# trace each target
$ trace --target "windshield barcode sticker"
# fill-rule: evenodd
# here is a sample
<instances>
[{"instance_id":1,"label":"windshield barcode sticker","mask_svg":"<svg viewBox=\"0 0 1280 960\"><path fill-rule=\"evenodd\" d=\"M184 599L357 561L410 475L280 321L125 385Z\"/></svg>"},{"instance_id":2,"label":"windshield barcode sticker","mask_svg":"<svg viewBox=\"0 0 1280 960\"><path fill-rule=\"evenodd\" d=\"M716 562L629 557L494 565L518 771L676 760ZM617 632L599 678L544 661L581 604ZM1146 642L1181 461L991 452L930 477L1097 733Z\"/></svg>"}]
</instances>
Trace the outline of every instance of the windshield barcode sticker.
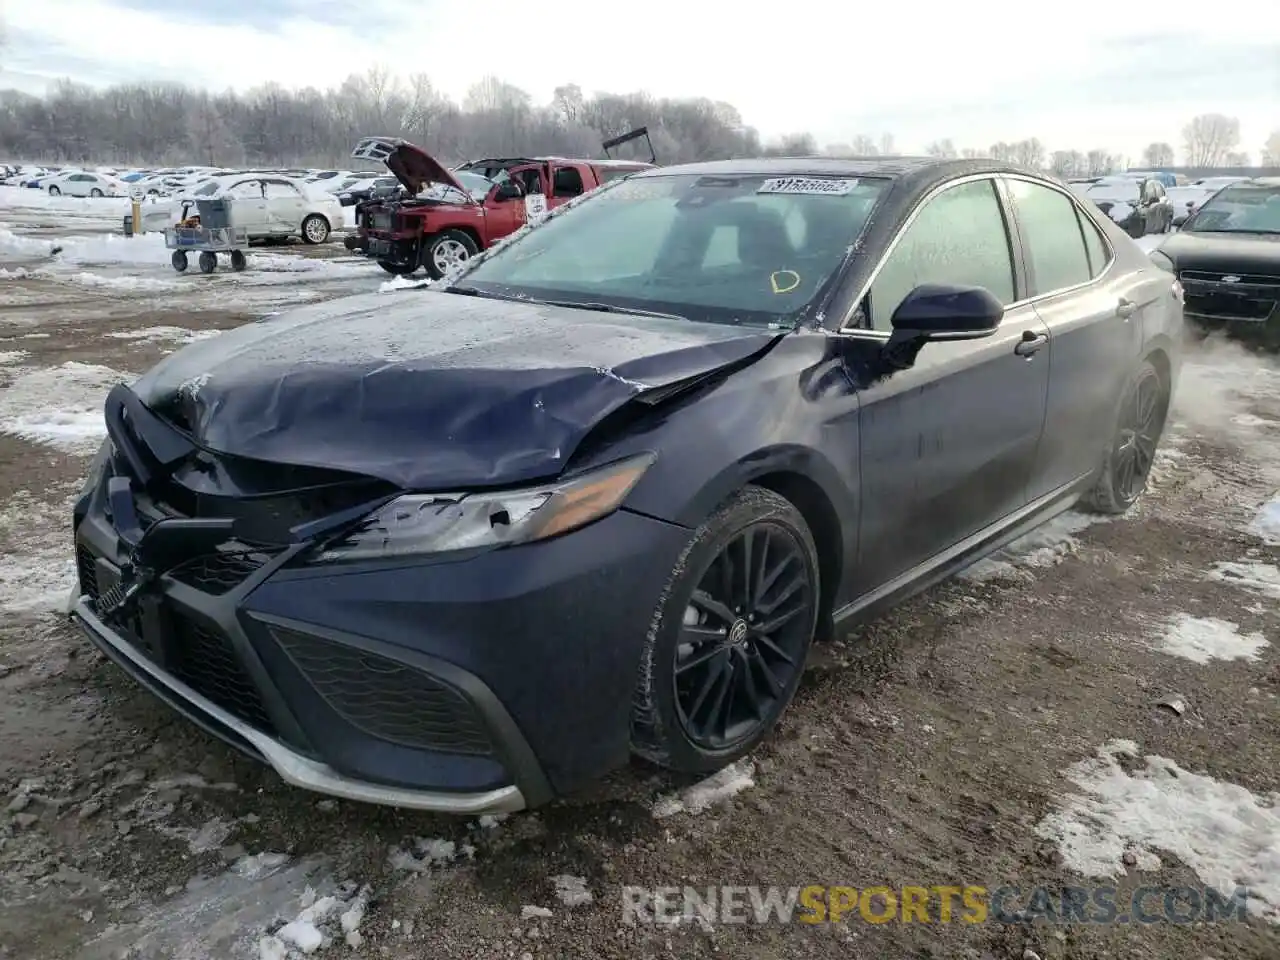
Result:
<instances>
[{"instance_id":1,"label":"windshield barcode sticker","mask_svg":"<svg viewBox=\"0 0 1280 960\"><path fill-rule=\"evenodd\" d=\"M756 192L763 194L844 195L849 193L859 184L857 179L810 178L802 177L785 177L765 180Z\"/></svg>"}]
</instances>

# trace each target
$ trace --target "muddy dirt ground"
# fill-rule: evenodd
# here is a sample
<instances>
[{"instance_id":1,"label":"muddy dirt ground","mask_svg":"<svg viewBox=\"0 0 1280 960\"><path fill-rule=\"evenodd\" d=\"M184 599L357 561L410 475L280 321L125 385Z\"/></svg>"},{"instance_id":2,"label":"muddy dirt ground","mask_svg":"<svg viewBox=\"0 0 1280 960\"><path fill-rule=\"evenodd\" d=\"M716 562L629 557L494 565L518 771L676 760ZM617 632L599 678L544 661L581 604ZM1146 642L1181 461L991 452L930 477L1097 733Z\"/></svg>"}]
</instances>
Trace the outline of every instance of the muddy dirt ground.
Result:
<instances>
[{"instance_id":1,"label":"muddy dirt ground","mask_svg":"<svg viewBox=\"0 0 1280 960\"><path fill-rule=\"evenodd\" d=\"M221 280L218 296L87 282L19 257L0 287L0 831L0 956L17 960L284 957L285 941L262 940L314 901L323 940L312 955L402 958L991 958L995 960L1137 958L1278 958L1275 875L1249 921L1188 924L866 923L855 910L842 924L624 923L623 886L723 885L980 886L1227 886L1280 870L1280 838L1271 804L1280 789L1280 654L1280 548L1254 518L1280 484L1280 365L1221 344L1194 347L1152 490L1130 515L1104 524L1075 514L819 651L784 725L704 810L691 793L683 811L656 802L690 786L638 765L585 795L496 821L455 820L325 800L289 787L172 714L101 657L55 609L71 580L67 509L95 444L79 431L112 373L139 373L190 336L251 321L289 301L377 287L383 276L296 273L292 282L263 286L273 301ZM1211 787L1178 795L1155 838L1115 852L1117 877L1089 879L1072 869L1071 846L1044 829L1083 789L1065 774L1119 737L1137 745L1116 764L1111 779L1137 783L1167 757L1185 783L1235 786L1236 818L1211 805ZM1161 648L1178 615L1233 624L1238 637L1253 637L1253 658L1195 660ZM1239 876L1206 876L1204 852L1177 832L1196 819L1212 821L1207 836L1241 847ZM166 265L89 266L79 272L175 283ZM291 248L261 254L284 262L304 256Z\"/></svg>"}]
</instances>

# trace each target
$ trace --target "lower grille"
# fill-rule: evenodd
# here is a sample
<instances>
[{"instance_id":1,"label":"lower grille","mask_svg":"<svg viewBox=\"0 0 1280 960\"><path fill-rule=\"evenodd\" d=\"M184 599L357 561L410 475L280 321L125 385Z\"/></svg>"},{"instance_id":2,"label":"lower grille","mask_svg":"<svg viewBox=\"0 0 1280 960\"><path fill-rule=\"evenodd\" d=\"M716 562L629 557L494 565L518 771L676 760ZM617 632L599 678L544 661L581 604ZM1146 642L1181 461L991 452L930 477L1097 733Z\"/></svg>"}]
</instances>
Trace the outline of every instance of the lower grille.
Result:
<instances>
[{"instance_id":1,"label":"lower grille","mask_svg":"<svg viewBox=\"0 0 1280 960\"><path fill-rule=\"evenodd\" d=\"M1240 320L1252 322L1266 322L1275 311L1277 301L1273 298L1259 297L1213 291L1203 291L1184 284L1184 311L1188 314L1218 318L1224 320Z\"/></svg>"},{"instance_id":2,"label":"lower grille","mask_svg":"<svg viewBox=\"0 0 1280 960\"><path fill-rule=\"evenodd\" d=\"M172 673L191 688L236 717L267 734L274 735L275 729L256 688L241 664L228 638L180 614L175 614Z\"/></svg>"},{"instance_id":3,"label":"lower grille","mask_svg":"<svg viewBox=\"0 0 1280 960\"><path fill-rule=\"evenodd\" d=\"M272 559L270 553L254 551L255 552L218 553L195 558L170 571L169 575L180 582L211 595L223 595L238 586Z\"/></svg>"},{"instance_id":4,"label":"lower grille","mask_svg":"<svg viewBox=\"0 0 1280 960\"><path fill-rule=\"evenodd\" d=\"M452 686L396 661L288 629L273 627L271 633L320 695L346 721L373 737L412 748L447 753L480 756L492 755L492 744L482 720L469 699Z\"/></svg>"},{"instance_id":5,"label":"lower grille","mask_svg":"<svg viewBox=\"0 0 1280 960\"><path fill-rule=\"evenodd\" d=\"M77 558L77 568L81 592L91 600L97 600L99 596L99 589L97 581L96 562L92 554L83 546L77 548L76 554Z\"/></svg>"}]
</instances>

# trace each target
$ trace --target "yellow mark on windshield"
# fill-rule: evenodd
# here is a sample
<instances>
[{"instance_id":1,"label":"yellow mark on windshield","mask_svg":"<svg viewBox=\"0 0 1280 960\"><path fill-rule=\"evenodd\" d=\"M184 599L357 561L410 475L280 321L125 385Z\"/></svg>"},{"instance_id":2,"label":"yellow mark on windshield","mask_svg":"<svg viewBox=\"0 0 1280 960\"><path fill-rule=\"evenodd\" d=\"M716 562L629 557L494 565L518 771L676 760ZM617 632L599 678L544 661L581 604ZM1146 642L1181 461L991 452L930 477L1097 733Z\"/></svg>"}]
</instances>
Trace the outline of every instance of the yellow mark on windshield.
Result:
<instances>
[{"instance_id":1,"label":"yellow mark on windshield","mask_svg":"<svg viewBox=\"0 0 1280 960\"><path fill-rule=\"evenodd\" d=\"M771 288L774 294L785 294L793 291L800 286L802 279L797 272L790 270L781 270L773 273L770 277Z\"/></svg>"}]
</instances>

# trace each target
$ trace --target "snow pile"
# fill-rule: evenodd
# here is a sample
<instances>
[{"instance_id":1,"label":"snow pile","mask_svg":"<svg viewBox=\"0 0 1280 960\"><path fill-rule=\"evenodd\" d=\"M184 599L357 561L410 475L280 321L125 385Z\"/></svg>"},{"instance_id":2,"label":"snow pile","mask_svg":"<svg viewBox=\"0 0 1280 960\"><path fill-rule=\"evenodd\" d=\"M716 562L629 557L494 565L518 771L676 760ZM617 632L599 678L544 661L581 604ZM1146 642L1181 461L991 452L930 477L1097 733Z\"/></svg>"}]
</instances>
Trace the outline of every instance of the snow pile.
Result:
<instances>
[{"instance_id":1,"label":"snow pile","mask_svg":"<svg viewBox=\"0 0 1280 960\"><path fill-rule=\"evenodd\" d=\"M1075 535L1098 523L1107 522L1108 518L1069 510L1056 516L1037 528L961 571L957 577L972 582L984 582L995 579L1012 579L1031 580L1035 576L1028 568L1041 568L1056 565L1078 549L1079 543Z\"/></svg>"},{"instance_id":2,"label":"snow pile","mask_svg":"<svg viewBox=\"0 0 1280 960\"><path fill-rule=\"evenodd\" d=\"M126 237L121 234L104 234L96 236L71 237L57 241L62 250L56 255L61 262L82 265L126 264L135 265L169 265L171 253L165 246L163 235L157 233Z\"/></svg>"},{"instance_id":3,"label":"snow pile","mask_svg":"<svg viewBox=\"0 0 1280 960\"><path fill-rule=\"evenodd\" d=\"M1118 757L1139 758L1137 743L1114 739L1099 749L1095 757L1072 766L1065 774L1078 792L1036 826L1036 835L1056 843L1067 868L1092 879L1124 876L1125 854L1140 854L1147 863L1154 863L1156 850L1167 851L1196 873L1201 882L1228 899L1240 886L1249 890L1248 910L1255 916L1280 923L1280 795L1257 796L1243 787L1184 770L1171 760L1155 755L1145 756L1145 768L1127 772Z\"/></svg>"},{"instance_id":4,"label":"snow pile","mask_svg":"<svg viewBox=\"0 0 1280 960\"><path fill-rule=\"evenodd\" d=\"M446 865L462 857L473 858L475 853L475 847L469 844L460 845L453 841L437 838L423 838L419 837L412 840L413 851L406 850L401 847L390 847L388 860L390 865L394 870L422 873L428 872L432 867Z\"/></svg>"},{"instance_id":5,"label":"snow pile","mask_svg":"<svg viewBox=\"0 0 1280 960\"><path fill-rule=\"evenodd\" d=\"M561 903L570 908L591 903L595 897L587 887L585 878L569 875L559 875L552 878L556 894ZM546 911L544 915L549 916L551 911Z\"/></svg>"},{"instance_id":6,"label":"snow pile","mask_svg":"<svg viewBox=\"0 0 1280 960\"><path fill-rule=\"evenodd\" d=\"M132 276L105 276L88 272L80 272L70 275L52 275L54 278L101 290L125 293L173 291L180 288L178 282L171 280L162 280L148 277Z\"/></svg>"},{"instance_id":7,"label":"snow pile","mask_svg":"<svg viewBox=\"0 0 1280 960\"><path fill-rule=\"evenodd\" d=\"M97 216L114 220L122 217L130 209L130 201L127 197L107 198L82 198L62 196L52 196L42 189L0 186L0 209L18 209L39 210L80 215Z\"/></svg>"},{"instance_id":8,"label":"snow pile","mask_svg":"<svg viewBox=\"0 0 1280 960\"><path fill-rule=\"evenodd\" d=\"M384 282L378 288L378 293L390 293L398 290L422 288L431 285L432 281L428 278L421 278L414 280L406 276L397 276L392 279Z\"/></svg>"},{"instance_id":9,"label":"snow pile","mask_svg":"<svg viewBox=\"0 0 1280 960\"><path fill-rule=\"evenodd\" d=\"M298 954L309 955L335 940L336 932L332 930L334 919L347 945L353 949L359 948L364 941L359 929L367 910L370 888L365 886L345 900L342 894L319 897L313 888L307 887L301 899L302 911L270 935L261 938L258 945L259 960L285 960Z\"/></svg>"},{"instance_id":10,"label":"snow pile","mask_svg":"<svg viewBox=\"0 0 1280 960\"><path fill-rule=\"evenodd\" d=\"M709 777L677 793L658 798L652 808L652 815L656 818L664 818L680 813L699 814L718 803L754 786L755 782L753 778L754 768L750 762L740 762L727 766Z\"/></svg>"},{"instance_id":11,"label":"snow pile","mask_svg":"<svg viewBox=\"0 0 1280 960\"><path fill-rule=\"evenodd\" d=\"M1280 493L1278 493L1261 506L1257 514L1248 527L1248 532L1273 545L1280 545Z\"/></svg>"},{"instance_id":12,"label":"snow pile","mask_svg":"<svg viewBox=\"0 0 1280 960\"><path fill-rule=\"evenodd\" d=\"M57 367L33 370L20 375L7 387L0 390L0 433L50 445L66 452L91 455L106 434L102 408L106 395L113 386L133 378L104 366L69 361Z\"/></svg>"},{"instance_id":13,"label":"snow pile","mask_svg":"<svg viewBox=\"0 0 1280 960\"><path fill-rule=\"evenodd\" d=\"M50 255L54 246L53 242L49 240L22 236L4 227L0 227L0 255L31 257L42 257Z\"/></svg>"},{"instance_id":14,"label":"snow pile","mask_svg":"<svg viewBox=\"0 0 1280 960\"><path fill-rule=\"evenodd\" d=\"M1159 647L1163 652L1204 665L1212 660L1242 660L1256 661L1261 650L1269 645L1263 634L1256 632L1241 636L1237 624L1215 618L1200 618L1178 613L1170 622Z\"/></svg>"},{"instance_id":15,"label":"snow pile","mask_svg":"<svg viewBox=\"0 0 1280 960\"><path fill-rule=\"evenodd\" d=\"M1218 562L1209 574L1208 579L1231 584L1241 588L1280 601L1280 570L1276 565L1253 561L1240 562Z\"/></svg>"},{"instance_id":16,"label":"snow pile","mask_svg":"<svg viewBox=\"0 0 1280 960\"><path fill-rule=\"evenodd\" d=\"M10 351L0 351L0 366L11 365L19 363L29 355L27 351L19 350L14 350Z\"/></svg>"},{"instance_id":17,"label":"snow pile","mask_svg":"<svg viewBox=\"0 0 1280 960\"><path fill-rule=\"evenodd\" d=\"M0 508L0 544L7 544L6 549L0 550L0 613L28 613L60 610L76 579L75 561L68 531L74 496L48 503L26 491L17 491Z\"/></svg>"}]
</instances>

